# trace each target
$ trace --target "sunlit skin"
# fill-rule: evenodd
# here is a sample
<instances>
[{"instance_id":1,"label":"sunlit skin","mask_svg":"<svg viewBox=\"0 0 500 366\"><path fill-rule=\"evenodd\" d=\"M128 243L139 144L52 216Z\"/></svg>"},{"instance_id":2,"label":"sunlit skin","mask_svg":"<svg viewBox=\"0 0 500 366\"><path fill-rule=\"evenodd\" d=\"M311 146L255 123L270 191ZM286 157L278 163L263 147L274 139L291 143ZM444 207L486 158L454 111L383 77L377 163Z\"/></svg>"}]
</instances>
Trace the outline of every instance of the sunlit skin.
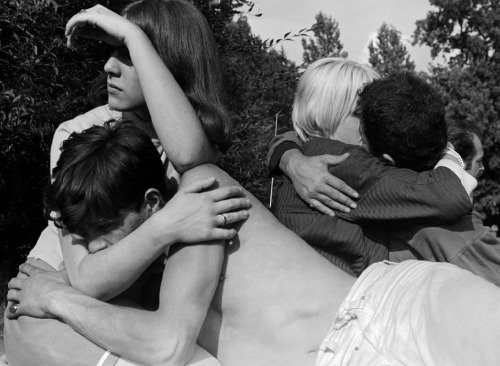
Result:
<instances>
[{"instance_id":1,"label":"sunlit skin","mask_svg":"<svg viewBox=\"0 0 500 366\"><path fill-rule=\"evenodd\" d=\"M86 229L85 238L89 244L88 245L89 253L93 254L108 247L117 243L141 225L148 216L143 210L139 211L122 211L115 222L110 225L102 226L92 226Z\"/></svg>"},{"instance_id":2,"label":"sunlit skin","mask_svg":"<svg viewBox=\"0 0 500 366\"><path fill-rule=\"evenodd\" d=\"M474 134L473 140L475 153L473 157L472 157L470 169L466 171L471 175L476 178L480 177L484 171L484 167L482 159L483 159L484 153L482 144L480 140L477 135Z\"/></svg>"},{"instance_id":3,"label":"sunlit skin","mask_svg":"<svg viewBox=\"0 0 500 366\"><path fill-rule=\"evenodd\" d=\"M362 138L360 132L360 119L352 115L344 120L337 128L332 138L332 139L336 140L341 141L347 144L358 145L362 145Z\"/></svg>"},{"instance_id":4,"label":"sunlit skin","mask_svg":"<svg viewBox=\"0 0 500 366\"><path fill-rule=\"evenodd\" d=\"M108 105L113 109L124 112L128 112L133 111L145 116L149 115L137 72L130 58L129 53L126 47L115 47L104 67L107 77Z\"/></svg>"},{"instance_id":5,"label":"sunlit skin","mask_svg":"<svg viewBox=\"0 0 500 366\"><path fill-rule=\"evenodd\" d=\"M145 200L138 210L122 210L117 218L110 223L103 225L93 225L85 229L83 234L88 245L89 252L92 254L97 252L117 243L135 230L164 205L161 195L156 189L150 188L145 195Z\"/></svg>"}]
</instances>

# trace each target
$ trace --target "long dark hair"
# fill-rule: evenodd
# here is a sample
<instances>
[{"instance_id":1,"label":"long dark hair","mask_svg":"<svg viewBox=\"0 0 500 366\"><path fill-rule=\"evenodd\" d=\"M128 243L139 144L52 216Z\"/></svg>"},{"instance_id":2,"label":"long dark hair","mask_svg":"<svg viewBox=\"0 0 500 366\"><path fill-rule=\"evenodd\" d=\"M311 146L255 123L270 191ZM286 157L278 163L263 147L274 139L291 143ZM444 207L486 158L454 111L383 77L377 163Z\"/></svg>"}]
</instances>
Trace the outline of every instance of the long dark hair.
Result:
<instances>
[{"instance_id":1,"label":"long dark hair","mask_svg":"<svg viewBox=\"0 0 500 366\"><path fill-rule=\"evenodd\" d=\"M231 140L232 126L221 100L222 90L221 75L217 53L217 47L209 25L202 13L193 5L185 0L137 0L126 6L122 11L122 15L142 29L149 38L159 55L186 95L196 112L210 141L218 145L221 150L225 151L230 146ZM98 95L99 88L103 80L99 79L95 82L93 94Z\"/></svg>"}]
</instances>

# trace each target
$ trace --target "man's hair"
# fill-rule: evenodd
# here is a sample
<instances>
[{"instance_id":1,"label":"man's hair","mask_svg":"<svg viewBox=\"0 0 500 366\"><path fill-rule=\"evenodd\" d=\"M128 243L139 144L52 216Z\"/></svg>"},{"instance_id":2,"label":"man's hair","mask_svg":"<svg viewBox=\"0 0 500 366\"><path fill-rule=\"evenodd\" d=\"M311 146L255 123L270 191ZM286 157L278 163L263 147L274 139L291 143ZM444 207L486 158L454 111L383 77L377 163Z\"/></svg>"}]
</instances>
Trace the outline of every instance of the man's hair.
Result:
<instances>
[{"instance_id":1,"label":"man's hair","mask_svg":"<svg viewBox=\"0 0 500 366\"><path fill-rule=\"evenodd\" d=\"M293 125L295 130L304 142L314 137L322 137L331 138L340 124L344 122L355 110L359 90L366 84L380 76L371 67L341 58L325 58L310 64L300 79L295 96L292 114Z\"/></svg>"},{"instance_id":2,"label":"man's hair","mask_svg":"<svg viewBox=\"0 0 500 366\"><path fill-rule=\"evenodd\" d=\"M482 134L479 128L472 122L466 119L453 119L448 122L448 139L451 144L453 144L455 151L459 153L466 165L466 169L470 169L471 167L473 157L477 154L474 143L474 135L476 135L480 141L482 138Z\"/></svg>"},{"instance_id":3,"label":"man's hair","mask_svg":"<svg viewBox=\"0 0 500 366\"><path fill-rule=\"evenodd\" d=\"M114 222L121 212L129 210L138 211L144 200L144 194L150 188L157 188L164 198L168 195L165 179L165 171L159 154L149 137L141 130L127 122L115 122L92 127L80 133L73 133L62 145L60 158L52 173L52 183L47 189L44 197L45 215L49 220L53 220L58 227L67 229L70 233L83 234L86 228L92 226L105 227Z\"/></svg>"},{"instance_id":4,"label":"man's hair","mask_svg":"<svg viewBox=\"0 0 500 366\"><path fill-rule=\"evenodd\" d=\"M358 101L363 132L372 154L379 157L386 153L393 158L397 167L407 168L417 171L431 170L441 157L447 143L447 127L445 119L445 108L438 93L424 80L408 73L397 73L382 79L373 81L360 92Z\"/></svg>"}]
</instances>

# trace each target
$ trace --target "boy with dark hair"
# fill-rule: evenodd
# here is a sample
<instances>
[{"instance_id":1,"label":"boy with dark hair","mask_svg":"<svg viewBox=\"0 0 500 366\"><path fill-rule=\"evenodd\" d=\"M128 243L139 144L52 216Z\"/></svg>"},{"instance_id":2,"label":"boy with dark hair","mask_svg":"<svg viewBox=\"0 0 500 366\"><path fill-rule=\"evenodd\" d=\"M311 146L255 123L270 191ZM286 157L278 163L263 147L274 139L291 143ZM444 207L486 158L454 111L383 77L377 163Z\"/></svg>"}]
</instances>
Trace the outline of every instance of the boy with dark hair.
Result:
<instances>
[{"instance_id":1,"label":"boy with dark hair","mask_svg":"<svg viewBox=\"0 0 500 366\"><path fill-rule=\"evenodd\" d=\"M45 214L48 220L55 221L56 226L82 236L86 236L86 227L110 227L124 212L139 211L144 200L144 193L149 188L155 189L160 197L171 197L172 193L167 191L165 176L162 172L163 165L156 148L151 144L151 140L145 133L137 133L137 128L131 123L122 122L106 128L90 128L79 134L72 134L63 145L64 152L52 173L53 182L45 192ZM124 166L130 167L124 170Z\"/></svg>"},{"instance_id":2,"label":"boy with dark hair","mask_svg":"<svg viewBox=\"0 0 500 366\"><path fill-rule=\"evenodd\" d=\"M363 142L368 145L367 150L377 157L389 156L393 158L395 166L419 171L432 170L441 158L447 144L447 132L445 118L445 108L438 93L423 80L409 74L397 74L383 79L375 80L365 86L359 94L358 107L360 114Z\"/></svg>"},{"instance_id":3,"label":"boy with dark hair","mask_svg":"<svg viewBox=\"0 0 500 366\"><path fill-rule=\"evenodd\" d=\"M164 168L160 155L148 135L130 122L120 121L90 128L80 133L74 133L63 143L61 156L52 174L52 182L46 191L44 199L46 216L60 228L73 234L72 245L86 251L87 255L99 257L101 266L96 271L101 280L100 288L106 287L108 292L118 294L108 301L115 305L152 310L157 310L161 278L164 268L164 260L170 246L178 242L195 242L208 239L225 239L234 237L236 229L225 225L245 219L248 214L240 209L248 207L247 199L241 197L241 189L237 187L227 187L207 192L199 192L215 184L213 179L201 180L184 188L174 195L167 188ZM14 365L114 365L119 359L97 345L87 340L60 322L24 317L15 322L5 321L5 334L6 350L9 362ZM146 242L144 236L125 238L129 234L160 209L169 213L162 221L161 230L166 236L161 242ZM52 275L70 283L65 271L57 272L44 261L29 259L29 263L51 271ZM220 365L216 360L208 356L201 348L196 347L196 358L208 358L204 365Z\"/></svg>"},{"instance_id":4,"label":"boy with dark hair","mask_svg":"<svg viewBox=\"0 0 500 366\"><path fill-rule=\"evenodd\" d=\"M332 265L276 220L269 211L247 192L252 204L249 217L238 229L238 234L232 242L214 241L206 232L198 233L184 224L185 235L204 237L198 244L179 248L168 259L163 276L158 311L149 311L108 304L87 296L69 286L62 273L47 272L25 263L19 270L28 278L16 278L9 282L8 300L14 303L8 310L7 330L27 319L49 323L53 319L33 319L29 317L59 319L107 351L98 363L89 362L87 353L75 359L56 358L61 348L45 348L55 360L51 363L37 360L35 351L44 352L45 333L33 347L25 347L25 336L12 341L7 331L7 351L15 346L33 357L30 361L13 363L45 365L64 364L132 365L131 361L151 365L185 365L191 358L197 342L226 366L276 365L299 366L324 366L346 364L451 364L456 365L493 364L500 358L500 350L495 346L500 334L499 289L480 278L449 264L409 261L400 264L380 263L371 265L358 280ZM140 217L127 215L110 228L99 228L99 214L87 234L90 241L106 241L111 247L100 252L111 251L121 236L138 242L141 251L149 252L156 246L166 247L173 240L165 226L177 212L166 209L175 198L152 216L150 209L158 204L157 198L150 199L148 192L157 192L151 186L143 193ZM207 165L194 168L183 175L180 188L214 176L223 190L238 183L216 167ZM67 338L69 327L58 321L60 341L70 349L81 349L80 343L91 343L74 332ZM62 167L58 178L75 187L78 177ZM99 202L100 192L90 189L84 200ZM136 271L128 260L124 262L118 272ZM215 360L204 357L194 365L214 365ZM88 176L100 181L104 176L91 169ZM129 247L129 257L137 261L138 251ZM114 164L115 158L105 155L107 163ZM185 222L197 222L197 217L186 217ZM221 190L213 190L208 195L220 195ZM61 217L62 226L70 215ZM138 262L148 263L141 255ZM114 363L107 362L110 352Z\"/></svg>"},{"instance_id":5,"label":"boy with dark hair","mask_svg":"<svg viewBox=\"0 0 500 366\"><path fill-rule=\"evenodd\" d=\"M436 92L424 81L410 74L396 74L384 79L371 81L360 93L358 114L361 118L360 127L365 149L328 139L312 139L304 145L304 155L313 156L326 154L339 155L350 152L349 159L329 169L332 174L361 193L357 208L348 213L339 212L336 217L324 215L310 207L297 195L290 180L284 176L283 185L279 187L273 210L278 219L338 266L350 273L358 275L370 264L385 259L395 260L414 259L452 262L500 286L500 244L492 245L491 234L471 212L472 208L468 194L460 182L474 186L475 180L459 168L453 152L446 148L447 135L443 104ZM456 235L438 227L462 221L462 229ZM433 167L439 161L435 170L415 172ZM471 234L465 236L466 229ZM433 143L423 142L427 139ZM423 227L429 228L420 232Z\"/></svg>"}]
</instances>

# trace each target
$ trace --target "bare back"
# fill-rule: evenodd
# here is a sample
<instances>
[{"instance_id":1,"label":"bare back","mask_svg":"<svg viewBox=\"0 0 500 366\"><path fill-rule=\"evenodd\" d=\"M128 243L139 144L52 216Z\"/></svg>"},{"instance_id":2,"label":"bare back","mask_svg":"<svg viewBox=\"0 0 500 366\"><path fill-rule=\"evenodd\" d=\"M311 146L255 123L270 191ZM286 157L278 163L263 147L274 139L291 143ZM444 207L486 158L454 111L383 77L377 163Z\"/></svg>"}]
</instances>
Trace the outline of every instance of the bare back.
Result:
<instances>
[{"instance_id":1,"label":"bare back","mask_svg":"<svg viewBox=\"0 0 500 366\"><path fill-rule=\"evenodd\" d=\"M296 235L278 222L272 214L249 193L245 192L252 201L249 219L240 227L238 237L230 244L226 244L225 260L220 281L199 338L198 342L217 358L224 366L267 365L313 365L319 345L326 335L340 304L346 296L355 279L331 264L317 253ZM202 166L189 171L192 179L215 176L220 185L236 185L235 181L221 170L213 166Z\"/></svg>"}]
</instances>

